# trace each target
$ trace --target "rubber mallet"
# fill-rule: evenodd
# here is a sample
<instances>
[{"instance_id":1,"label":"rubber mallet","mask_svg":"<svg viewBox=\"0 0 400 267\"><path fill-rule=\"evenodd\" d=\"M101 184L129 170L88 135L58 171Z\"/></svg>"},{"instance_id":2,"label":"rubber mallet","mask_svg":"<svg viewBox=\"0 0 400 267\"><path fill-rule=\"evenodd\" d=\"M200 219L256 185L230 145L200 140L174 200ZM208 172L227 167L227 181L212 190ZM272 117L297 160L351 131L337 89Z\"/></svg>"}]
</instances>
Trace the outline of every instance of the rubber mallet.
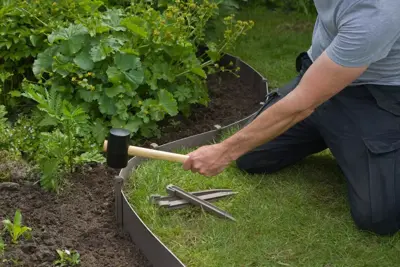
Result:
<instances>
[{"instance_id":1,"label":"rubber mallet","mask_svg":"<svg viewBox=\"0 0 400 267\"><path fill-rule=\"evenodd\" d=\"M119 128L115 128L110 130L109 136L108 140L105 140L103 149L107 154L107 165L111 167L117 169L126 167L129 159L128 156L135 156L147 158L158 159L170 161L183 163L188 157L187 155L178 154L169 152L150 149L134 146L129 145L130 135L129 131Z\"/></svg>"}]
</instances>

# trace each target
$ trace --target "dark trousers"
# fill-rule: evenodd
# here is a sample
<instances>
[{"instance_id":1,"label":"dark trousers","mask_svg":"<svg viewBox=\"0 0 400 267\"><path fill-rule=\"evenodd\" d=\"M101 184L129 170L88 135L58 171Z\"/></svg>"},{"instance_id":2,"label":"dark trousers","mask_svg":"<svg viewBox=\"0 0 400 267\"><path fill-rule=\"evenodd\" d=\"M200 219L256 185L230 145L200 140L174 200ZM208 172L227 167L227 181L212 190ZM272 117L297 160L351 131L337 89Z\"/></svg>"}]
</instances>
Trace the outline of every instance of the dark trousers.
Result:
<instances>
[{"instance_id":1,"label":"dark trousers","mask_svg":"<svg viewBox=\"0 0 400 267\"><path fill-rule=\"evenodd\" d=\"M329 148L343 172L347 180L349 201L353 220L360 229L374 232L383 235L390 235L396 233L400 227L400 86L361 85L348 87L320 106L307 118L297 124L280 136L244 155L237 160L237 166L244 171L251 173L271 173L293 164L310 155ZM277 93L270 95L261 111L263 111L295 88L305 71L312 63L306 54L302 53L297 59L299 75L287 85L279 89Z\"/></svg>"}]
</instances>

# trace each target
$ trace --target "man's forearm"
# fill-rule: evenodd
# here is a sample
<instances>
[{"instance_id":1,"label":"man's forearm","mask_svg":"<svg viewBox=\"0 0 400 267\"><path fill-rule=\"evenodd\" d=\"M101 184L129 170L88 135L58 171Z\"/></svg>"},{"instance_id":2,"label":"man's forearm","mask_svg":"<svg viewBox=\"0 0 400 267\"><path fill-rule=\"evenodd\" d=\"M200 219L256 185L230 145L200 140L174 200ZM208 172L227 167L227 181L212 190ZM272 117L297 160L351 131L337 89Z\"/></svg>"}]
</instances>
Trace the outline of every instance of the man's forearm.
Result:
<instances>
[{"instance_id":1,"label":"man's forearm","mask_svg":"<svg viewBox=\"0 0 400 267\"><path fill-rule=\"evenodd\" d=\"M221 145L232 160L236 160L240 156L266 142L270 141L283 133L297 123L307 117L321 104L326 101L339 92L365 71L366 66L355 68L346 68L336 64L329 59L324 52L310 67L303 77L299 84L295 89L282 99L267 109L252 122L243 129L221 143Z\"/></svg>"},{"instance_id":2,"label":"man's forearm","mask_svg":"<svg viewBox=\"0 0 400 267\"><path fill-rule=\"evenodd\" d=\"M295 100L293 96L289 96L274 104L262 113L251 123L231 137L222 142L221 145L224 146L229 156L233 160L235 160L243 154L271 140L280 135L293 126L307 117L312 113L313 109L305 107L303 103L299 99Z\"/></svg>"}]
</instances>

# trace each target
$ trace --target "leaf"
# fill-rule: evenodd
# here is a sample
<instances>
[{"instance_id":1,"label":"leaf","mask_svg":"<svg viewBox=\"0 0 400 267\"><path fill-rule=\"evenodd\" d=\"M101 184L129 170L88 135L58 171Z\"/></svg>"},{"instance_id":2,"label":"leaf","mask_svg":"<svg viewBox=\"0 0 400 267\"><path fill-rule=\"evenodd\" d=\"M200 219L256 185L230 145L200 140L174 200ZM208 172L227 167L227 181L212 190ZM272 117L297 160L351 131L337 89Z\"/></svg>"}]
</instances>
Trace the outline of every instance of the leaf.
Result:
<instances>
[{"instance_id":1,"label":"leaf","mask_svg":"<svg viewBox=\"0 0 400 267\"><path fill-rule=\"evenodd\" d=\"M172 94L164 89L163 89L158 92L159 103L169 115L174 116L178 114L178 110L177 103Z\"/></svg>"},{"instance_id":2,"label":"leaf","mask_svg":"<svg viewBox=\"0 0 400 267\"><path fill-rule=\"evenodd\" d=\"M51 126L56 126L58 124L58 120L56 118L46 115L48 116L46 116L39 122L38 126L42 127Z\"/></svg>"},{"instance_id":3,"label":"leaf","mask_svg":"<svg viewBox=\"0 0 400 267\"><path fill-rule=\"evenodd\" d=\"M105 162L105 158L100 154L96 151L90 151L82 154L77 157L75 157L75 162L78 163L89 163L94 162L99 163L103 163Z\"/></svg>"},{"instance_id":4,"label":"leaf","mask_svg":"<svg viewBox=\"0 0 400 267\"><path fill-rule=\"evenodd\" d=\"M58 185L58 168L60 163L58 159L52 158L46 158L42 160L41 168L43 172L40 181L42 187L50 191L53 191L57 189Z\"/></svg>"},{"instance_id":5,"label":"leaf","mask_svg":"<svg viewBox=\"0 0 400 267\"><path fill-rule=\"evenodd\" d=\"M114 84L119 84L124 78L123 73L120 71L115 67L108 67L107 71L106 71L109 81L110 81Z\"/></svg>"},{"instance_id":6,"label":"leaf","mask_svg":"<svg viewBox=\"0 0 400 267\"><path fill-rule=\"evenodd\" d=\"M124 72L125 76L129 82L130 81L133 85L137 86L141 84L142 83L144 79L144 75L143 71L139 70L131 70L128 72Z\"/></svg>"},{"instance_id":7,"label":"leaf","mask_svg":"<svg viewBox=\"0 0 400 267\"><path fill-rule=\"evenodd\" d=\"M192 68L191 71L192 72L198 75L203 78L207 78L207 76L204 70L200 67L194 67L196 68Z\"/></svg>"},{"instance_id":8,"label":"leaf","mask_svg":"<svg viewBox=\"0 0 400 267\"><path fill-rule=\"evenodd\" d=\"M105 139L108 133L107 129L103 124L102 120L100 119L96 119L92 126L92 133L98 144L101 144Z\"/></svg>"},{"instance_id":9,"label":"leaf","mask_svg":"<svg viewBox=\"0 0 400 267\"><path fill-rule=\"evenodd\" d=\"M79 89L78 92L79 95L84 101L89 103L93 101L98 99L99 97L99 93L96 91L91 91L83 89Z\"/></svg>"},{"instance_id":10,"label":"leaf","mask_svg":"<svg viewBox=\"0 0 400 267\"><path fill-rule=\"evenodd\" d=\"M90 56L89 51L87 50L82 50L73 60L76 65L82 69L88 71L93 69L94 65L94 63Z\"/></svg>"},{"instance_id":11,"label":"leaf","mask_svg":"<svg viewBox=\"0 0 400 267\"><path fill-rule=\"evenodd\" d=\"M0 41L0 48L4 47L5 45L7 48L8 51L12 45L12 41L6 40L8 41Z\"/></svg>"},{"instance_id":12,"label":"leaf","mask_svg":"<svg viewBox=\"0 0 400 267\"><path fill-rule=\"evenodd\" d=\"M103 46L105 46L112 49L113 50L117 51L124 45L125 41L118 38L110 37L107 38L103 40L102 41Z\"/></svg>"},{"instance_id":13,"label":"leaf","mask_svg":"<svg viewBox=\"0 0 400 267\"><path fill-rule=\"evenodd\" d=\"M31 35L30 38L30 40L33 46L36 47L38 43L41 39L41 37L35 35Z\"/></svg>"},{"instance_id":14,"label":"leaf","mask_svg":"<svg viewBox=\"0 0 400 267\"><path fill-rule=\"evenodd\" d=\"M15 213L14 220L14 226L21 226L22 218L21 212L18 208Z\"/></svg>"},{"instance_id":15,"label":"leaf","mask_svg":"<svg viewBox=\"0 0 400 267\"><path fill-rule=\"evenodd\" d=\"M62 76L65 77L71 73L75 72L75 68L72 62L73 62L73 58L62 54L58 53L55 60L53 60L52 67L53 72L57 72L58 73Z\"/></svg>"},{"instance_id":16,"label":"leaf","mask_svg":"<svg viewBox=\"0 0 400 267\"><path fill-rule=\"evenodd\" d=\"M58 48L54 46L47 49L42 53L39 53L36 60L34 61L33 68L33 72L35 76L40 76L43 72L47 71L51 71L51 69L53 61L53 57L56 53Z\"/></svg>"},{"instance_id":17,"label":"leaf","mask_svg":"<svg viewBox=\"0 0 400 267\"><path fill-rule=\"evenodd\" d=\"M133 55L125 54L117 53L114 58L114 62L119 69L123 71L126 71L132 69L137 69L141 68L141 64L140 59L139 57Z\"/></svg>"},{"instance_id":18,"label":"leaf","mask_svg":"<svg viewBox=\"0 0 400 267\"><path fill-rule=\"evenodd\" d=\"M138 17L134 16L123 19L121 22L121 25L124 26L133 33L145 38L148 36L148 33L145 27L143 27L145 22L144 20Z\"/></svg>"},{"instance_id":19,"label":"leaf","mask_svg":"<svg viewBox=\"0 0 400 267\"><path fill-rule=\"evenodd\" d=\"M49 43L53 43L59 40L69 40L75 37L80 36L87 34L88 34L88 29L84 26L81 24L72 24L67 28L63 28L53 31L48 37Z\"/></svg>"},{"instance_id":20,"label":"leaf","mask_svg":"<svg viewBox=\"0 0 400 267\"><path fill-rule=\"evenodd\" d=\"M110 87L105 89L106 95L111 98L112 98L119 94L120 93L121 93L125 92L125 88L121 85L116 85L112 87Z\"/></svg>"},{"instance_id":21,"label":"leaf","mask_svg":"<svg viewBox=\"0 0 400 267\"><path fill-rule=\"evenodd\" d=\"M116 108L113 101L106 95L102 95L99 99L98 101L99 105L99 109L102 114L109 115L115 115L116 113Z\"/></svg>"},{"instance_id":22,"label":"leaf","mask_svg":"<svg viewBox=\"0 0 400 267\"><path fill-rule=\"evenodd\" d=\"M140 127L143 123L143 121L139 118L135 116L135 117L129 119L129 120L125 127L128 130L133 133L136 133L139 129Z\"/></svg>"},{"instance_id":23,"label":"leaf","mask_svg":"<svg viewBox=\"0 0 400 267\"><path fill-rule=\"evenodd\" d=\"M126 54L130 54L138 56L141 54L136 50L131 48L123 48L125 49L121 49L120 51Z\"/></svg>"},{"instance_id":24,"label":"leaf","mask_svg":"<svg viewBox=\"0 0 400 267\"><path fill-rule=\"evenodd\" d=\"M69 55L72 55L80 51L80 50L83 46L85 43L86 36L88 33L88 31L86 27L80 24L74 25L75 24L71 25L67 28L62 28L58 30L54 31L49 35L48 39L50 43L53 43L57 41L62 40L67 41L66 45L67 49L68 47Z\"/></svg>"},{"instance_id":25,"label":"leaf","mask_svg":"<svg viewBox=\"0 0 400 267\"><path fill-rule=\"evenodd\" d=\"M114 51L119 51L119 48L123 46L124 42L123 40L116 38L112 37L108 37L110 38L103 39L100 41L95 42L93 46L90 51L90 53L91 57L94 62L98 62L103 60L106 59L109 54Z\"/></svg>"},{"instance_id":26,"label":"leaf","mask_svg":"<svg viewBox=\"0 0 400 267\"><path fill-rule=\"evenodd\" d=\"M13 97L20 97L21 96L21 92L19 91L13 90L8 93Z\"/></svg>"},{"instance_id":27,"label":"leaf","mask_svg":"<svg viewBox=\"0 0 400 267\"><path fill-rule=\"evenodd\" d=\"M103 25L105 25L111 28L115 31L125 31L125 28L120 26L121 18L123 14L123 11L119 9L112 9L105 12L104 12L102 17L103 21Z\"/></svg>"},{"instance_id":28,"label":"leaf","mask_svg":"<svg viewBox=\"0 0 400 267\"><path fill-rule=\"evenodd\" d=\"M144 74L140 60L140 58L135 56L136 55L127 55L119 53L114 57L114 62L118 68L118 69L122 71L123 72L119 72L119 73L123 73L125 77L132 85L136 87L143 82L144 78ZM122 77L118 77L119 81L122 81ZM114 74L118 73L114 69L115 73Z\"/></svg>"},{"instance_id":29,"label":"leaf","mask_svg":"<svg viewBox=\"0 0 400 267\"><path fill-rule=\"evenodd\" d=\"M106 59L107 55L106 51L105 51L101 45L102 44L100 44L91 48L90 53L91 58L93 62L98 62L103 60Z\"/></svg>"}]
</instances>

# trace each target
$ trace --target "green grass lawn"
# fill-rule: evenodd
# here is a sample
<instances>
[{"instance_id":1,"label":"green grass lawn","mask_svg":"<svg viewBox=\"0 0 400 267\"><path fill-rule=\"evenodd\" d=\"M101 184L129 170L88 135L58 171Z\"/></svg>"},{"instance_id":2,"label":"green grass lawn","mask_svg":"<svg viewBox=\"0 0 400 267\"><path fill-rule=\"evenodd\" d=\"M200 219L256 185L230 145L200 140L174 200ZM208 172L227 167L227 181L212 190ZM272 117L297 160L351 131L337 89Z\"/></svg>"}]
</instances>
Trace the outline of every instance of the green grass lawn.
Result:
<instances>
[{"instance_id":1,"label":"green grass lawn","mask_svg":"<svg viewBox=\"0 0 400 267\"><path fill-rule=\"evenodd\" d=\"M349 266L353 267L360 266L400 266L400 234L393 237L379 237L356 229L351 218L347 200L345 180L329 151L325 151L277 173L269 175L249 175L241 172L233 165L216 177L209 178L183 171L181 164L155 160L148 161L140 166L130 181L127 190L128 198L142 218L158 237L189 267L210 267L317 266L324 267ZM295 75L294 62L297 53L308 48L310 42L312 27L312 20L294 16L277 14L260 9L245 10L240 14L241 18L254 20L256 24L255 28L234 52L268 78L272 87L283 85ZM238 222L223 220L193 207L175 211L163 211L149 204L148 197L152 194L166 194L165 187L169 184L174 184L188 191L194 191L215 188L229 188L239 192L237 196L214 203L219 207L233 215ZM190 150L183 150L179 153L186 153Z\"/></svg>"},{"instance_id":2,"label":"green grass lawn","mask_svg":"<svg viewBox=\"0 0 400 267\"><path fill-rule=\"evenodd\" d=\"M268 79L270 87L274 88L283 85L290 80L296 75L295 66L295 60L297 55L301 52L309 49L311 42L314 18L304 16L295 14L286 15L269 11L265 8L261 7L245 9L238 14L237 18L244 20L253 20L255 23L254 27L246 36L242 37L234 50L229 52L239 57L253 67Z\"/></svg>"}]
</instances>

